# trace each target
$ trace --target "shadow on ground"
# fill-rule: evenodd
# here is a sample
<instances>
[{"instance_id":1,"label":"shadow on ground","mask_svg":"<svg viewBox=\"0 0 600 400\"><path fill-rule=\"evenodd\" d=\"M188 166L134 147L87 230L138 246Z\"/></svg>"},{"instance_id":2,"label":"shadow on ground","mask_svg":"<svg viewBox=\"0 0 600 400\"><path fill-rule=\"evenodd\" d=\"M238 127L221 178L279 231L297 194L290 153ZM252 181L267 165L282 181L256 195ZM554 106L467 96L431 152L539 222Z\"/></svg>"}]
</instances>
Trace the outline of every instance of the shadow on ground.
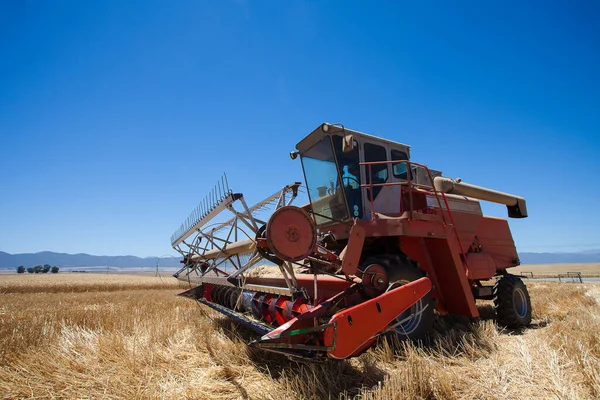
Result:
<instances>
[{"instance_id":1,"label":"shadow on ground","mask_svg":"<svg viewBox=\"0 0 600 400\"><path fill-rule=\"evenodd\" d=\"M267 375L274 380L285 381L289 390L293 390L300 396L311 398L337 398L341 395L355 395L363 388L375 386L383 382L388 374L377 365L377 357L361 357L348 361L327 360L317 363L315 362L289 359L285 356L249 347L245 350L249 359L257 370ZM496 349L497 344L494 336L497 328L500 335L520 335L529 330L545 327L546 323L534 321L529 328L520 330L499 329L492 321L496 318L493 305L478 305L480 318L471 318L454 315L438 316L434 324L433 332L426 340L408 345L418 348L426 356L458 357L463 356L476 358L485 357ZM259 336L251 330L233 322L225 317L217 317L212 320L231 341L239 341L248 344ZM393 338L381 338L377 346L392 353L385 357L400 361L406 359L407 343ZM241 385L238 389L241 397L248 398Z\"/></svg>"},{"instance_id":2,"label":"shadow on ground","mask_svg":"<svg viewBox=\"0 0 600 400\"><path fill-rule=\"evenodd\" d=\"M358 394L361 388L374 386L383 381L388 374L381 369L370 359L359 359L355 362L327 359L315 362L307 360L291 359L283 355L254 348L246 347L246 353L248 358L257 370L277 381L286 381L286 385L289 390L304 398L337 398L342 394ZM226 318L212 318L213 321L227 337L233 341L241 341L247 344L257 339L258 335L251 330ZM242 398L247 398L247 393L243 393L241 386L238 390ZM218 358L218 354L211 354L212 357ZM233 384L237 386L234 379Z\"/></svg>"}]
</instances>

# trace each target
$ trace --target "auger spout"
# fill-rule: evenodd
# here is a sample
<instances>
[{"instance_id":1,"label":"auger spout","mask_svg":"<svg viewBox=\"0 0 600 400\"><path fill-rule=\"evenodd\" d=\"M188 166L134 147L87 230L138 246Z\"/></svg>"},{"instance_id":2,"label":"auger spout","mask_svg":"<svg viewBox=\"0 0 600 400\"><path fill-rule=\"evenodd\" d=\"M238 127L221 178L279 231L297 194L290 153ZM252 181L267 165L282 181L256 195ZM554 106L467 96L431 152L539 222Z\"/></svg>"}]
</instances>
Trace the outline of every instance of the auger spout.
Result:
<instances>
[{"instance_id":1,"label":"auger spout","mask_svg":"<svg viewBox=\"0 0 600 400\"><path fill-rule=\"evenodd\" d=\"M492 202L502 204L507 206L509 218L523 218L527 217L526 200L522 197L470 184L463 182L459 179L455 180L447 177L434 177L434 185L436 189L444 193L461 195Z\"/></svg>"}]
</instances>

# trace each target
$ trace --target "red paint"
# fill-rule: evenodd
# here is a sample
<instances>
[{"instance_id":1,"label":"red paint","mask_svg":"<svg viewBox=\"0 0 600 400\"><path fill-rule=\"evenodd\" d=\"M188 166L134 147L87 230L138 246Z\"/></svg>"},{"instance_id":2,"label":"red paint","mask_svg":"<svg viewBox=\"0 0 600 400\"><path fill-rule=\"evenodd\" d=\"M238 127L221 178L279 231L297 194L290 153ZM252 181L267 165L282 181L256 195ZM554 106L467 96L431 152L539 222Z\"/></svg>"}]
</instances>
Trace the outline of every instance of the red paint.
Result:
<instances>
[{"instance_id":1,"label":"red paint","mask_svg":"<svg viewBox=\"0 0 600 400\"><path fill-rule=\"evenodd\" d=\"M375 298L341 311L334 315L328 323L335 323L335 329L331 327L326 329L323 336L324 346L331 346L335 344L335 348L328 351L330 357L338 359L347 358L356 354L358 350L368 348L373 342L374 336L383 331L399 315L405 311L431 290L431 281L427 278L422 278L385 293Z\"/></svg>"}]
</instances>

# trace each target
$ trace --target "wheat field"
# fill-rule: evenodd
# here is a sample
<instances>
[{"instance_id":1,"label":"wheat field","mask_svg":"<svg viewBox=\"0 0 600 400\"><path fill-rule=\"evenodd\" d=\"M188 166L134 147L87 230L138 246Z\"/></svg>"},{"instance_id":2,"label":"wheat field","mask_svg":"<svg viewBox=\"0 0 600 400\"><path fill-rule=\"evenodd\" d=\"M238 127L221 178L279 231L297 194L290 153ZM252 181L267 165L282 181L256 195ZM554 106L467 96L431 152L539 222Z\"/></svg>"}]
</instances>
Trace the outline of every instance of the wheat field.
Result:
<instances>
[{"instance_id":1,"label":"wheat field","mask_svg":"<svg viewBox=\"0 0 600 400\"><path fill-rule=\"evenodd\" d=\"M514 268L511 270L513 274L532 273L537 276L548 275L548 276L561 274L565 274L569 272L579 272L584 276L591 276L600 277L600 263L556 263L554 264L537 264L529 265L525 264Z\"/></svg>"},{"instance_id":2,"label":"wheat field","mask_svg":"<svg viewBox=\"0 0 600 400\"><path fill-rule=\"evenodd\" d=\"M186 298L175 296L185 287L173 278L88 274L53 275L0 276L0 392L3 398L206 399L393 399L401 398L446 399L600 398L600 284L528 283L533 302L534 322L531 328L520 332L502 331L490 318L493 313L489 302L481 304L482 319L475 321L453 317L440 318L431 342L421 346L384 342L355 359L314 364L292 362L283 357L249 349L243 342L251 338L250 333L216 313Z\"/></svg>"}]
</instances>

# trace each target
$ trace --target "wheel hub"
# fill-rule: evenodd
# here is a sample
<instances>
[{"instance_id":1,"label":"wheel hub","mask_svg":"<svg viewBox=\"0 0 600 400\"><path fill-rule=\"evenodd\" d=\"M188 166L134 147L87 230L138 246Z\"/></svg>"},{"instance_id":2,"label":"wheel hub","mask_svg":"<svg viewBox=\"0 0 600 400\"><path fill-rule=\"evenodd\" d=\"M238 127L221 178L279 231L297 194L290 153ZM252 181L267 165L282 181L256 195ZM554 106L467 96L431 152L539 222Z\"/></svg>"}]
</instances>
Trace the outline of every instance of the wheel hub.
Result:
<instances>
[{"instance_id":1,"label":"wheel hub","mask_svg":"<svg viewBox=\"0 0 600 400\"><path fill-rule=\"evenodd\" d=\"M522 290L518 288L517 287L514 291L513 296L513 301L514 309L516 313L519 317L523 318L526 316L527 312L527 304L526 297Z\"/></svg>"},{"instance_id":2,"label":"wheel hub","mask_svg":"<svg viewBox=\"0 0 600 400\"><path fill-rule=\"evenodd\" d=\"M389 284L389 279L386 271L383 266L376 264L371 264L364 269L362 273L362 278L365 289L369 295L369 296L374 297L386 291Z\"/></svg>"},{"instance_id":3,"label":"wheel hub","mask_svg":"<svg viewBox=\"0 0 600 400\"><path fill-rule=\"evenodd\" d=\"M420 325L425 305L422 298L413 305L396 319L391 325L398 335L407 336L414 332ZM409 282L398 281L390 284L388 291L408 283Z\"/></svg>"}]
</instances>

